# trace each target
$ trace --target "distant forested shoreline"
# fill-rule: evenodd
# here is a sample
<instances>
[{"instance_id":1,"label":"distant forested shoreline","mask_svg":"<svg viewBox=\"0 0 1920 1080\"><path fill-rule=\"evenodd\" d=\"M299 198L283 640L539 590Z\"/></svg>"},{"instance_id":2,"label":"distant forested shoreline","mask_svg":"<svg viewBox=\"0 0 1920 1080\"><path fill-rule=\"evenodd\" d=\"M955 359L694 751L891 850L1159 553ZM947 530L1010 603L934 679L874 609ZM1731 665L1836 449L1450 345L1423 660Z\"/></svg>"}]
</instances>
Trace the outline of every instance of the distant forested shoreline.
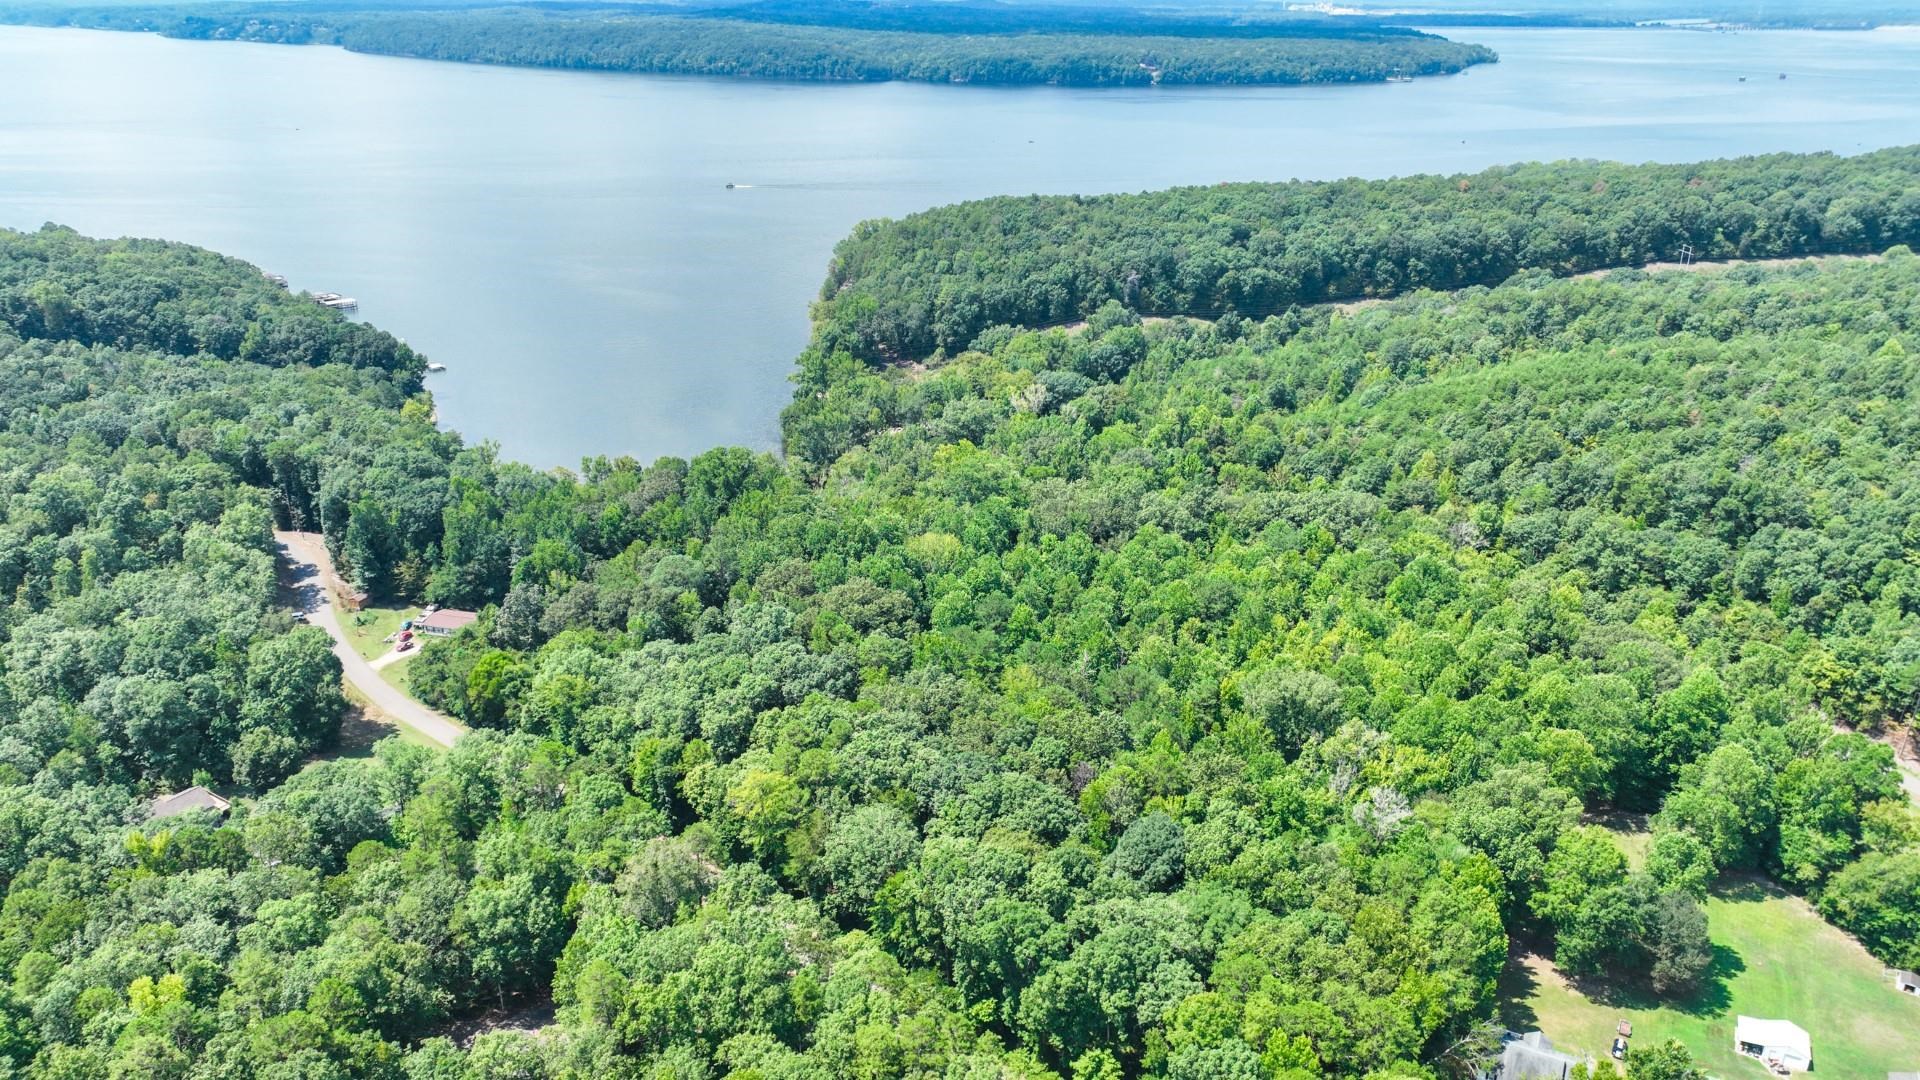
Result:
<instances>
[{"instance_id":1,"label":"distant forested shoreline","mask_svg":"<svg viewBox=\"0 0 1920 1080\"><path fill-rule=\"evenodd\" d=\"M882 19L846 25L775 21L778 11L747 18L690 15L632 8L551 7L442 10L372 10L334 4L205 5L66 8L31 6L0 8L0 23L153 32L179 39L337 45L361 53L515 66L812 81L905 81L966 84L1102 87L1170 85L1274 85L1369 82L1453 73L1498 59L1493 50L1405 28L1336 20L1313 20L1241 26L1148 18L1137 22L947 20L931 31L895 29Z\"/></svg>"},{"instance_id":2,"label":"distant forested shoreline","mask_svg":"<svg viewBox=\"0 0 1920 1080\"><path fill-rule=\"evenodd\" d=\"M957 351L994 325L1051 326L1082 319L1110 300L1143 314L1264 317L1301 305L1497 283L1528 268L1565 274L1679 258L1684 244L1702 259L1766 258L1871 252L1920 241L1920 148L1902 147L1855 156L1786 154L1681 165L1642 165L1581 161L1499 167L1475 174L1411 176L1391 180L1228 184L1106 196L1009 196L967 202L860 226L838 247L816 314L822 348L877 362Z\"/></svg>"}]
</instances>

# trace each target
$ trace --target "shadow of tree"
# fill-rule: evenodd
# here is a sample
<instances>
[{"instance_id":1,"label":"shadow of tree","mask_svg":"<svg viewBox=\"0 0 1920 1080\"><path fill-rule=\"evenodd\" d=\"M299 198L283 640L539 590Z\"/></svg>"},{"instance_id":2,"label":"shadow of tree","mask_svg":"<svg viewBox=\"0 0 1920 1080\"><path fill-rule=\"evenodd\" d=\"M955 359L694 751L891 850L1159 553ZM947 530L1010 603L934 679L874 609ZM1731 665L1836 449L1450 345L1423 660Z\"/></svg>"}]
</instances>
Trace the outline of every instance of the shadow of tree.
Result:
<instances>
[{"instance_id":1,"label":"shadow of tree","mask_svg":"<svg viewBox=\"0 0 1920 1080\"><path fill-rule=\"evenodd\" d=\"M1731 1007L1730 979L1746 970L1745 962L1734 949L1717 943L1711 946L1712 960L1701 982L1689 993L1660 994L1643 972L1630 979L1581 976L1568 979L1571 985L1590 1000L1606 1006L1649 1011L1662 1008L1672 1009L1695 1017L1710 1017L1725 1014Z\"/></svg>"},{"instance_id":2,"label":"shadow of tree","mask_svg":"<svg viewBox=\"0 0 1920 1080\"><path fill-rule=\"evenodd\" d=\"M1731 992L1728 984L1732 978L1746 970L1745 962L1736 951L1726 945L1714 944L1712 948L1713 959L1707 974L1695 994L1691 998L1673 1003L1684 1011L1694 1016L1712 1016L1724 1014L1731 1008Z\"/></svg>"},{"instance_id":3,"label":"shadow of tree","mask_svg":"<svg viewBox=\"0 0 1920 1080\"><path fill-rule=\"evenodd\" d=\"M284 542L276 543L278 602L293 611L311 612L325 602L326 597L318 568L298 561Z\"/></svg>"},{"instance_id":4,"label":"shadow of tree","mask_svg":"<svg viewBox=\"0 0 1920 1080\"><path fill-rule=\"evenodd\" d=\"M1645 812L1613 808L1590 812L1583 816L1583 824L1591 824L1622 833L1642 833L1648 831L1650 815Z\"/></svg>"},{"instance_id":5,"label":"shadow of tree","mask_svg":"<svg viewBox=\"0 0 1920 1080\"><path fill-rule=\"evenodd\" d=\"M1519 954L1510 954L1498 980L1497 993L1498 1002L1497 1019L1509 1030L1524 1032L1538 1029L1539 1019L1531 1003L1540 987L1538 977Z\"/></svg>"},{"instance_id":6,"label":"shadow of tree","mask_svg":"<svg viewBox=\"0 0 1920 1080\"><path fill-rule=\"evenodd\" d=\"M1783 896L1791 895L1787 890L1770 881L1751 876L1742 875L1723 879L1713 890L1716 896L1730 901L1741 902L1758 902Z\"/></svg>"}]
</instances>

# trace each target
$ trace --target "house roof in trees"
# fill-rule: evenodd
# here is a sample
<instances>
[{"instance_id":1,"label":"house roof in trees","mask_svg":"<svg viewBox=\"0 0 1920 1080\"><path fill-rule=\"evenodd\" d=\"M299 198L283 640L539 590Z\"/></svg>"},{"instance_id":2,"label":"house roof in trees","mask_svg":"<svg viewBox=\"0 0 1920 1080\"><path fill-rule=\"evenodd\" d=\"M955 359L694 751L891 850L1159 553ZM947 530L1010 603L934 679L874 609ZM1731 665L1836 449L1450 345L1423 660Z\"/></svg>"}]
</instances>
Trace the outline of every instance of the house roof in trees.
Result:
<instances>
[{"instance_id":1,"label":"house roof in trees","mask_svg":"<svg viewBox=\"0 0 1920 1080\"><path fill-rule=\"evenodd\" d=\"M1540 1078L1563 1080L1570 1076L1574 1067L1584 1063L1583 1059L1574 1057L1554 1049L1551 1042L1542 1032L1534 1031L1510 1039L1504 1045L1497 1074L1500 1080L1536 1080Z\"/></svg>"},{"instance_id":2,"label":"house roof in trees","mask_svg":"<svg viewBox=\"0 0 1920 1080\"><path fill-rule=\"evenodd\" d=\"M478 617L476 612L451 609L439 609L425 616L416 623L417 628L436 633L451 633L476 621Z\"/></svg>"},{"instance_id":3,"label":"house roof in trees","mask_svg":"<svg viewBox=\"0 0 1920 1080\"><path fill-rule=\"evenodd\" d=\"M230 801L202 786L195 786L181 791L156 798L150 806L150 818L155 819L165 819L192 810L204 809L223 814L230 808Z\"/></svg>"}]
</instances>

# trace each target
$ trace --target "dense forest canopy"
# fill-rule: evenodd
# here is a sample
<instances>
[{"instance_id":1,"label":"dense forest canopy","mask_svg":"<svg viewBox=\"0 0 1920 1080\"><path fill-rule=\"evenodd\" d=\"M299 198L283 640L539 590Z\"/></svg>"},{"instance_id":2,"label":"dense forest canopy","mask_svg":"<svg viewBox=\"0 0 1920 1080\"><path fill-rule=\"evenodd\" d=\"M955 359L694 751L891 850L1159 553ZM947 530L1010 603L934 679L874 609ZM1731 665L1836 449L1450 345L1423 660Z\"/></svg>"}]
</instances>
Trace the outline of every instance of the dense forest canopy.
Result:
<instances>
[{"instance_id":1,"label":"dense forest canopy","mask_svg":"<svg viewBox=\"0 0 1920 1080\"><path fill-rule=\"evenodd\" d=\"M1280 33L1237 30L1215 35L1181 22L1158 32L1118 33L1100 19L972 31L874 29L827 20L704 17L628 7L507 7L415 10L370 8L317 2L72 8L25 5L0 6L0 21L156 32L178 38L339 45L354 51L429 59L590 70L807 80L1123 86L1359 82L1451 73L1497 59L1490 50L1412 30L1367 23L1308 20Z\"/></svg>"},{"instance_id":2,"label":"dense forest canopy","mask_svg":"<svg viewBox=\"0 0 1920 1080\"><path fill-rule=\"evenodd\" d=\"M877 370L843 349L829 307L789 419L789 461L724 447L688 460L591 459L575 474L528 471L434 428L408 353L354 366L381 338L321 312L313 334L223 354L197 326L253 325L285 304L245 266L174 245L93 242L51 229L0 237L0 889L0 1063L32 1077L338 1078L1222 1078L1435 1080L1482 1061L1496 978L1513 941L1534 942L1569 973L1628 973L1641 993L1680 997L1709 977L1703 900L1724 875L1763 875L1806 896L1889 965L1920 965L1920 823L1877 732L1912 722L1920 689L1920 259L1897 245L1877 259L1560 279L1552 262L1496 282L1363 307L1290 306L1264 318L1156 319L1109 299L1076 328L997 325L923 366ZM412 690L475 728L443 755L388 740L369 758L301 762L330 739L341 708L323 640L272 608L270 528L319 528L348 574L381 594L479 608L480 621L410 663ZM1321 227L1357 236L1418 205L1420 181L1354 185ZM198 777L238 796L228 818L143 822L136 800ZM1774 158L1691 167L1725 185L1840 169L1831 158ZM456 1021L552 996L552 1024L455 1040ZM1595 813L1649 814L1649 851L1633 868ZM1628 1064L1635 1080L1695 1077L1680 1051L1646 1046ZM315 352L329 332L367 335L357 348Z\"/></svg>"},{"instance_id":3,"label":"dense forest canopy","mask_svg":"<svg viewBox=\"0 0 1920 1080\"><path fill-rule=\"evenodd\" d=\"M1820 253L1863 253L1920 241L1920 148L1899 148L1854 157L1787 155L1688 165L1638 165L1586 161L1522 165L1457 176L1416 176L1396 180L1233 184L1110 196L1004 197L964 203L861 226L839 246L816 316L831 334L827 345L869 360L923 357L937 349L958 350L993 324L1046 325L1079 320L1113 299L1143 314L1264 317L1300 304L1393 295L1408 289L1497 284L1521 269L1541 268L1558 274L1679 259L1684 245L1702 259L1757 259Z\"/></svg>"},{"instance_id":4,"label":"dense forest canopy","mask_svg":"<svg viewBox=\"0 0 1920 1080\"><path fill-rule=\"evenodd\" d=\"M63 341L177 355L198 354L270 364L343 365L379 369L415 391L426 362L393 336L349 320L279 286L247 263L183 245L150 240L90 241L64 230L45 230L29 238L10 234L0 253L0 323L22 339Z\"/></svg>"},{"instance_id":5,"label":"dense forest canopy","mask_svg":"<svg viewBox=\"0 0 1920 1080\"><path fill-rule=\"evenodd\" d=\"M1103 4L1016 4L985 0L910 0L903 2L864 0L749 0L743 3L717 3L679 8L681 12L740 21L945 34L1001 35L1034 33L1216 38L1337 37L1352 35L1409 35L1415 31L1385 24L1381 17L1334 15L1304 9L1183 10L1161 7L1148 10Z\"/></svg>"},{"instance_id":6,"label":"dense forest canopy","mask_svg":"<svg viewBox=\"0 0 1920 1080\"><path fill-rule=\"evenodd\" d=\"M1523 0L1517 3L1491 3L1487 0L1423 0L1418 12L1395 13L1391 18L1405 25L1439 26L1500 25L1498 21L1487 21L1490 8L1525 25L1581 25L1598 17L1630 24L1668 22L1691 29L1748 28L1823 28L1839 30L1910 24L1920 17L1920 5L1911 0L1613 0L1597 5L1588 0ZM1209 3L1188 4L1175 0L1175 9L1205 10ZM1372 5L1358 4L1350 6L1366 12Z\"/></svg>"},{"instance_id":7,"label":"dense forest canopy","mask_svg":"<svg viewBox=\"0 0 1920 1080\"><path fill-rule=\"evenodd\" d=\"M1501 0L1424 0L1415 11L1397 4L1279 5L1209 0L1166 0L1144 7L1087 0L727 0L634 0L619 4L623 11L704 16L751 22L966 34L1061 33L1216 37L1303 36L1350 27L1604 27L1675 26L1688 29L1771 28L1861 29L1911 23L1920 18L1920 4L1907 0L1615 0L1599 6L1587 0ZM500 0L328 0L329 10L459 10L498 6ZM545 11L580 11L609 8L608 0L526 0L514 6ZM38 8L152 7L150 0L39 0Z\"/></svg>"}]
</instances>

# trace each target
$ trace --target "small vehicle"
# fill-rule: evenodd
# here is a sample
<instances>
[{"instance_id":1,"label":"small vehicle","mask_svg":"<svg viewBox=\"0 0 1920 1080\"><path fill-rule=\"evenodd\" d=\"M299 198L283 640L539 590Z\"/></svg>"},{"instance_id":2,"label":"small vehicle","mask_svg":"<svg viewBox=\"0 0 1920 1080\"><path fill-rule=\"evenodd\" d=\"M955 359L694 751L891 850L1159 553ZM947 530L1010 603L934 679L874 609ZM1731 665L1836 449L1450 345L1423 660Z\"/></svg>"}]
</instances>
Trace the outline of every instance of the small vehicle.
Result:
<instances>
[{"instance_id":1,"label":"small vehicle","mask_svg":"<svg viewBox=\"0 0 1920 1080\"><path fill-rule=\"evenodd\" d=\"M400 625L400 631L410 631L413 627L413 619L406 619Z\"/></svg>"},{"instance_id":2,"label":"small vehicle","mask_svg":"<svg viewBox=\"0 0 1920 1080\"><path fill-rule=\"evenodd\" d=\"M410 640L403 640L396 645L395 652L404 652L412 649L416 644Z\"/></svg>"},{"instance_id":3,"label":"small vehicle","mask_svg":"<svg viewBox=\"0 0 1920 1080\"><path fill-rule=\"evenodd\" d=\"M307 613L303 611L295 610L290 613L290 617L294 622L301 623L306 622L308 618Z\"/></svg>"},{"instance_id":4,"label":"small vehicle","mask_svg":"<svg viewBox=\"0 0 1920 1080\"><path fill-rule=\"evenodd\" d=\"M1611 1053L1612 1057L1619 1060L1625 1060L1628 1047L1628 1043L1626 1039L1622 1037L1616 1036L1612 1042Z\"/></svg>"}]
</instances>

